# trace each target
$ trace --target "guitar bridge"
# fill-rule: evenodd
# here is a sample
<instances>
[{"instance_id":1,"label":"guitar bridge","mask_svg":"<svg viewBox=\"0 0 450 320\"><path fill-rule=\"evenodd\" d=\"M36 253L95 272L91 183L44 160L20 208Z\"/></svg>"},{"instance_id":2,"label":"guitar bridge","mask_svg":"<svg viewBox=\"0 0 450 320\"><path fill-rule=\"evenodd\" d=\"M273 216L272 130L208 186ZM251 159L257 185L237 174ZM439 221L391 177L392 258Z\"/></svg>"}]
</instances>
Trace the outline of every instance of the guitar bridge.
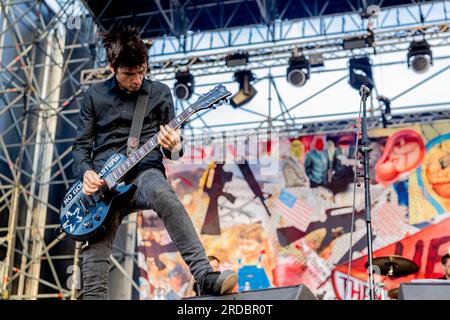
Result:
<instances>
[{"instance_id":1,"label":"guitar bridge","mask_svg":"<svg viewBox=\"0 0 450 320\"><path fill-rule=\"evenodd\" d=\"M84 200L84 198L80 198L79 201L79 202L84 214L86 215L90 213L90 212L87 205L83 200Z\"/></svg>"},{"instance_id":2,"label":"guitar bridge","mask_svg":"<svg viewBox=\"0 0 450 320\"><path fill-rule=\"evenodd\" d=\"M108 187L105 185L101 185L103 186L99 187L98 192L98 196L101 198L105 198L106 194L107 190L108 192Z\"/></svg>"}]
</instances>

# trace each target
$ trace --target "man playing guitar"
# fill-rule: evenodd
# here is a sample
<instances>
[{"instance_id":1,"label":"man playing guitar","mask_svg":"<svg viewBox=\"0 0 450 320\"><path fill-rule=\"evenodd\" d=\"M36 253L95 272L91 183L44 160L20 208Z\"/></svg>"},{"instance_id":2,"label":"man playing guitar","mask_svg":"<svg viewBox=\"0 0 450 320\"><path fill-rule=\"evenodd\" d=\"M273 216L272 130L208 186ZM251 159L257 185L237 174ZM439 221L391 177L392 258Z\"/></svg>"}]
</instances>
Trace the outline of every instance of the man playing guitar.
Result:
<instances>
[{"instance_id":1,"label":"man playing guitar","mask_svg":"<svg viewBox=\"0 0 450 320\"><path fill-rule=\"evenodd\" d=\"M162 161L163 154L174 161L184 155L179 129L175 130L166 125L175 117L172 95L168 86L160 82L148 80L144 77L148 69L148 54L146 45L138 35L136 30L129 27L123 30L106 34L103 40L110 68L114 76L106 81L92 85L86 92L80 109L78 133L73 145L74 173L82 182L82 192L86 195L93 195L105 182L97 173L113 153L125 153L137 98L140 93L149 94L140 140L142 144L159 131L158 142L162 148L152 150L125 179L138 187L131 201L115 206L112 220L107 229L101 236L84 242L82 267L84 299L109 299L108 289L109 258L117 230L124 216L131 212L143 209L153 209L163 221L168 232L190 270L198 286L200 293L218 295L231 292L237 281L237 275L232 271L214 272L206 256L204 248L185 209L168 183Z\"/></svg>"}]
</instances>

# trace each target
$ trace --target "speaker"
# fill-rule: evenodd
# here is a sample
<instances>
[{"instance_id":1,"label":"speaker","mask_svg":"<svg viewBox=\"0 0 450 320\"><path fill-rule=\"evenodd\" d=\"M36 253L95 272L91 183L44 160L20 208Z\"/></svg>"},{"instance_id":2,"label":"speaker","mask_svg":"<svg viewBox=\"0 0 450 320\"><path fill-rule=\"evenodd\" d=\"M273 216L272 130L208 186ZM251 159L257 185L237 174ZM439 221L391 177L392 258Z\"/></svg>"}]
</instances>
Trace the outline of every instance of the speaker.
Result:
<instances>
[{"instance_id":1,"label":"speaker","mask_svg":"<svg viewBox=\"0 0 450 320\"><path fill-rule=\"evenodd\" d=\"M450 281L446 280L438 281L440 280L415 282L403 283L400 286L398 297L398 300L450 300Z\"/></svg>"},{"instance_id":2,"label":"speaker","mask_svg":"<svg viewBox=\"0 0 450 320\"><path fill-rule=\"evenodd\" d=\"M316 296L304 285L298 285L296 286L291 286L275 288L263 289L259 290L247 291L219 296L208 296L210 295L202 296L185 298L184 300L317 300Z\"/></svg>"}]
</instances>

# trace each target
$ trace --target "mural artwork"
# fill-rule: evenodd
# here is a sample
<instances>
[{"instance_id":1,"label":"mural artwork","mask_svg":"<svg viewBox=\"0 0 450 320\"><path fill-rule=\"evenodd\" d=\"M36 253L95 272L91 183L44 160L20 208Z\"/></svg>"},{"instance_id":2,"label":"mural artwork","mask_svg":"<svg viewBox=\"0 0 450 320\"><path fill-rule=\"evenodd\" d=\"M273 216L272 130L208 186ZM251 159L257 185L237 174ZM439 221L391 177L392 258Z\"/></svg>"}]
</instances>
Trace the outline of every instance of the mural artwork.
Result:
<instances>
[{"instance_id":1,"label":"mural artwork","mask_svg":"<svg viewBox=\"0 0 450 320\"><path fill-rule=\"evenodd\" d=\"M277 147L277 170L271 174L262 174L259 162L251 161L255 154L240 158L239 162L219 162L214 156L217 146L213 144L188 148L181 161L166 163L169 181L191 217L209 256L215 256L220 260L219 269L234 269L240 278L234 292L300 284L308 286L320 299L349 299L367 299L367 247L363 184L356 188L354 221L352 226L354 167L361 169L361 164L355 158L355 136L352 132L278 139L264 142L264 148L257 148L258 158L270 155ZM399 287L400 283L419 278L437 278L443 275L439 260L450 249L450 127L447 122L400 128L378 129L369 132L371 152L370 166L374 257L400 255L415 262L420 270L412 275L384 279L385 293ZM142 299L176 299L194 295L194 283L186 267L155 211L139 212L138 226L139 278ZM226 146L227 151L236 158L240 151L231 143ZM352 245L350 247L350 232L353 228ZM381 291L377 290L377 298L381 299ZM352 262L348 274L349 258Z\"/></svg>"}]
</instances>

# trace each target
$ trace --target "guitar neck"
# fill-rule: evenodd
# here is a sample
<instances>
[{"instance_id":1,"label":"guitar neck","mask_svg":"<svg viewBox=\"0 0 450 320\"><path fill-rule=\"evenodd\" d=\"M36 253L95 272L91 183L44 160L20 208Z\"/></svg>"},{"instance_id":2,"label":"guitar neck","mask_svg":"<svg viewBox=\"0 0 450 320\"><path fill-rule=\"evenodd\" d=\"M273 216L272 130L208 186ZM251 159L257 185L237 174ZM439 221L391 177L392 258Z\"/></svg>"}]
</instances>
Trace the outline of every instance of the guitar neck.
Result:
<instances>
[{"instance_id":1,"label":"guitar neck","mask_svg":"<svg viewBox=\"0 0 450 320\"><path fill-rule=\"evenodd\" d=\"M128 157L128 159L121 164L108 175L109 185L111 186L115 185L136 165L146 156L154 149L159 146L158 139L159 132L154 135L144 144L138 149ZM168 126L172 129L178 129L191 115L195 113L194 109L191 105L179 115L169 122Z\"/></svg>"},{"instance_id":2,"label":"guitar neck","mask_svg":"<svg viewBox=\"0 0 450 320\"><path fill-rule=\"evenodd\" d=\"M169 122L168 126L172 129L177 129L191 116L198 111L204 109L222 104L225 98L232 94L222 85L217 85L214 89L203 95L176 117ZM143 145L133 153L122 163L105 177L106 182L110 188L116 186L119 181L137 164L154 149L159 146L158 139L159 132L154 135Z\"/></svg>"}]
</instances>

